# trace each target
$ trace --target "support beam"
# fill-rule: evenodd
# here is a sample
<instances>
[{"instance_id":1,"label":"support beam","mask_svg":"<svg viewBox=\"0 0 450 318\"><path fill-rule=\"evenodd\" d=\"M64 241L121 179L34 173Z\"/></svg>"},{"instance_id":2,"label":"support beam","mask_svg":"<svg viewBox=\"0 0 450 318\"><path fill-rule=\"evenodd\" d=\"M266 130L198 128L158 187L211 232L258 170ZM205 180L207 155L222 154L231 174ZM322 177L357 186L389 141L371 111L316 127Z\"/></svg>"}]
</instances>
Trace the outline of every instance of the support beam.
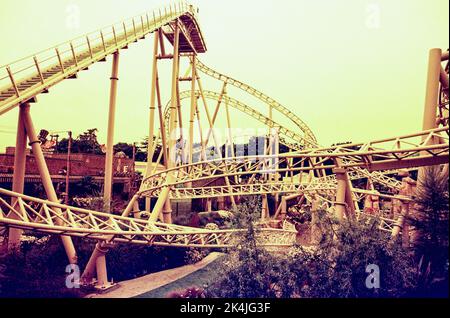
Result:
<instances>
[{"instance_id":1,"label":"support beam","mask_svg":"<svg viewBox=\"0 0 450 318\"><path fill-rule=\"evenodd\" d=\"M181 149L181 164L185 164L187 162L186 153L186 149L184 135L183 121L181 107L181 103L179 91L179 81L177 81L176 95L177 97L177 110L178 118L177 116L178 122L178 126L180 134L179 138L181 143L180 145Z\"/></svg>"},{"instance_id":2,"label":"support beam","mask_svg":"<svg viewBox=\"0 0 450 318\"><path fill-rule=\"evenodd\" d=\"M98 289L104 290L109 288L113 286L108 280L107 275L106 258L106 254L111 246L106 242L102 241L97 243L81 277L81 282L86 285L91 285L94 281L94 273L96 273L97 279L95 286Z\"/></svg>"},{"instance_id":3,"label":"support beam","mask_svg":"<svg viewBox=\"0 0 450 318\"><path fill-rule=\"evenodd\" d=\"M189 142L188 146L189 154L188 163L191 164L193 163L193 154L194 126L194 122L196 111L197 100L196 93L196 82L197 81L193 80L191 82L191 98L190 110L189 133ZM194 54L192 61L191 71L192 80L196 78L196 62L197 58Z\"/></svg>"},{"instance_id":4,"label":"support beam","mask_svg":"<svg viewBox=\"0 0 450 318\"><path fill-rule=\"evenodd\" d=\"M268 206L268 200L267 195L263 195L262 198L262 205L261 216L261 220L263 221L267 219L269 215Z\"/></svg>"},{"instance_id":5,"label":"support beam","mask_svg":"<svg viewBox=\"0 0 450 318\"><path fill-rule=\"evenodd\" d=\"M395 225L392 230L391 236L394 240L400 233L402 230L402 237L403 243L405 240L408 236L408 240L407 244L409 244L409 231L408 227L406 223L406 219L409 213L409 209L412 195L416 192L417 186L417 182L410 178L408 172L403 172L399 175L403 175L401 189L399 193L399 197L398 201L400 206L400 214ZM402 196L406 200L401 200ZM407 233L403 233L405 231Z\"/></svg>"},{"instance_id":6,"label":"support beam","mask_svg":"<svg viewBox=\"0 0 450 318\"><path fill-rule=\"evenodd\" d=\"M114 142L115 113L116 109L117 87L118 78L119 56L119 50L113 54L112 73L111 72L110 98L108 118L107 146L105 164L105 176L104 181L103 206L104 212L111 212L111 202L113 178L113 164L114 154L113 150ZM102 248L101 243L97 243L96 247L90 259L87 267L85 271L86 275L83 279L86 280L86 277L90 278L93 272L93 268L96 268L98 281L97 286L100 288L107 288L110 284L108 283L107 276L106 260L105 255L107 251L107 248Z\"/></svg>"},{"instance_id":7,"label":"support beam","mask_svg":"<svg viewBox=\"0 0 450 318\"><path fill-rule=\"evenodd\" d=\"M112 194L113 172L112 173L113 164L114 152L113 154L114 138L115 114L116 108L117 86L118 77L119 55L119 50L113 54L112 73L111 77L110 96L108 123L107 142L106 146L107 148L106 152L105 167L104 190L103 196L104 206L104 212L111 212L111 198Z\"/></svg>"},{"instance_id":8,"label":"support beam","mask_svg":"<svg viewBox=\"0 0 450 318\"><path fill-rule=\"evenodd\" d=\"M168 169L168 164L169 158L168 160L167 142L166 129L162 108L161 96L160 92L159 81L158 75L157 73L156 84L156 88L158 107L158 114L160 126L160 132L162 144L162 148L161 150L162 156L164 163L165 168Z\"/></svg>"},{"instance_id":9,"label":"support beam","mask_svg":"<svg viewBox=\"0 0 450 318\"><path fill-rule=\"evenodd\" d=\"M176 134L177 124L176 126L177 118L177 105L178 101L177 92L179 73L179 33L180 35L178 21L175 26L174 43L174 56L172 66L171 94L170 114L169 127L169 138L168 142L169 154L169 168L174 167L176 159Z\"/></svg>"},{"instance_id":10,"label":"support beam","mask_svg":"<svg viewBox=\"0 0 450 318\"><path fill-rule=\"evenodd\" d=\"M150 93L151 91L150 101L149 124L149 135L148 139L147 160L147 171L150 171L154 153L156 146L157 140L154 140L155 113L156 105L156 96L157 74L157 60L159 41L159 36L160 30L156 30L154 34L154 43L153 56L152 73L151 86ZM145 210L150 212L150 205L151 201L150 198L145 198Z\"/></svg>"},{"instance_id":11,"label":"support beam","mask_svg":"<svg viewBox=\"0 0 450 318\"><path fill-rule=\"evenodd\" d=\"M113 285L107 281L107 273L106 260L105 256L109 249L107 242L111 241L114 237L114 235L109 235L106 241L98 242L96 245L94 250L82 275L81 280L83 284L91 284L94 278L94 272L98 273L97 274L97 287L101 289L109 288ZM132 198L123 212L121 216L128 217L132 210L136 208L137 201L139 197L136 193Z\"/></svg>"},{"instance_id":12,"label":"support beam","mask_svg":"<svg viewBox=\"0 0 450 318\"><path fill-rule=\"evenodd\" d=\"M422 129L425 130L433 129L437 127L437 110L439 101L441 69L442 49L432 49L429 53L428 70L427 77L426 92L424 110ZM402 203L402 210L396 225L393 229L391 235L394 240L399 235L400 231L409 231L405 221L405 214L404 203ZM418 187L420 187L423 179L424 179L426 171L426 167L420 167L418 173ZM430 138L427 143L428 146L434 144L439 141L434 138ZM409 239L409 233L404 233L402 238L404 245L407 235ZM422 141L426 140L427 136L422 136Z\"/></svg>"},{"instance_id":13,"label":"support beam","mask_svg":"<svg viewBox=\"0 0 450 318\"><path fill-rule=\"evenodd\" d=\"M21 104L19 110L16 139L15 153L14 158L14 171L13 178L12 191L19 193L23 193L24 187L24 182L26 167L26 158L27 136L25 128L23 121L25 111L29 111L30 105L28 104ZM11 251L19 247L22 231L21 229L16 229L13 228L9 229L8 242L8 250ZM11 205L14 206L17 200L12 199ZM12 214L11 218L16 218L15 214Z\"/></svg>"},{"instance_id":14,"label":"support beam","mask_svg":"<svg viewBox=\"0 0 450 318\"><path fill-rule=\"evenodd\" d=\"M200 140L201 146L201 153L200 153L202 162L207 160L206 151L206 145L205 141L203 137L203 130L201 124L201 120L199 111L198 106L198 99L196 99L196 115L199 133Z\"/></svg>"},{"instance_id":15,"label":"support beam","mask_svg":"<svg viewBox=\"0 0 450 318\"><path fill-rule=\"evenodd\" d=\"M336 216L338 220L342 221L346 212L346 198L347 184L345 176L346 170L342 168L337 168L333 169L333 173L335 173L337 182L336 198L335 207L336 212Z\"/></svg>"},{"instance_id":16,"label":"support beam","mask_svg":"<svg viewBox=\"0 0 450 318\"><path fill-rule=\"evenodd\" d=\"M226 90L227 82L224 82L222 89L217 102L212 118L212 125L214 125L217 118L218 112L224 96L226 94ZM208 131L206 139L206 144L208 144L213 128L210 128Z\"/></svg>"},{"instance_id":17,"label":"support beam","mask_svg":"<svg viewBox=\"0 0 450 318\"><path fill-rule=\"evenodd\" d=\"M280 219L283 220L286 218L287 212L287 202L286 197L283 196L281 200L280 209Z\"/></svg>"},{"instance_id":18,"label":"support beam","mask_svg":"<svg viewBox=\"0 0 450 318\"><path fill-rule=\"evenodd\" d=\"M402 246L405 248L409 248L410 246L410 231L408 222L403 221L402 234ZM403 202L405 201L401 202L402 208L402 215L406 218L408 217L410 209L410 203L408 202Z\"/></svg>"},{"instance_id":19,"label":"support beam","mask_svg":"<svg viewBox=\"0 0 450 318\"><path fill-rule=\"evenodd\" d=\"M166 164L169 169L175 166L176 154L176 139L175 132L176 128L177 106L178 99L177 94L178 90L177 89L179 74L179 37L180 33L178 23L178 21L176 22L174 36L174 50L172 68L171 102L170 111L168 144L164 144L166 142L163 138L163 148L168 148L168 155L166 158ZM157 221L164 207L165 207L165 212L163 216L166 220L171 220L171 216L167 216L168 209L167 208L170 203L169 198L170 188L167 187L162 190L149 218L149 222L153 222ZM166 181L170 183L174 178L173 173L169 173ZM164 119L160 113L160 121L164 123Z\"/></svg>"},{"instance_id":20,"label":"support beam","mask_svg":"<svg viewBox=\"0 0 450 318\"><path fill-rule=\"evenodd\" d=\"M441 63L442 49L432 49L429 53L429 58L427 78L426 91L424 110L422 130L428 130L437 128L436 120L437 110L439 98L439 86L441 74Z\"/></svg>"},{"instance_id":21,"label":"support beam","mask_svg":"<svg viewBox=\"0 0 450 318\"><path fill-rule=\"evenodd\" d=\"M310 239L310 243L313 245L318 245L322 239L322 235L321 231L320 222L318 215L319 209L319 204L318 200L314 194L311 197L311 220Z\"/></svg>"},{"instance_id":22,"label":"support beam","mask_svg":"<svg viewBox=\"0 0 450 318\"><path fill-rule=\"evenodd\" d=\"M168 196L165 202L164 207L162 211L162 218L163 222L168 224L172 224L172 209L171 202L169 197Z\"/></svg>"},{"instance_id":23,"label":"support beam","mask_svg":"<svg viewBox=\"0 0 450 318\"><path fill-rule=\"evenodd\" d=\"M33 152L43 185L49 201L59 203L59 201L52 183L51 177L47 166L45 160L41 147L40 142L37 136L31 117L28 107L24 107L22 115L23 123L28 136L30 146L32 147L32 152ZM70 264L75 264L77 261L77 257L76 253L71 237L67 236L61 235L61 239L63 244ZM61 209L56 209L57 212L62 213ZM60 221L58 220L54 222L59 225Z\"/></svg>"},{"instance_id":24,"label":"support beam","mask_svg":"<svg viewBox=\"0 0 450 318\"><path fill-rule=\"evenodd\" d=\"M429 53L428 69L425 99L424 112L423 119L422 130L428 130L432 129L437 128L437 110L439 101L441 69L442 49L431 49ZM418 179L419 185L423 179L425 171L425 168L420 168L418 174ZM433 138L429 140L427 146L435 143L438 141ZM424 136L422 140L425 140L426 136Z\"/></svg>"},{"instance_id":25,"label":"support beam","mask_svg":"<svg viewBox=\"0 0 450 318\"><path fill-rule=\"evenodd\" d=\"M229 98L225 97L225 105L226 117L228 133L228 141L230 145L231 149L231 157L234 158L235 156L234 143L232 138L231 125L231 121L229 109L228 99ZM225 93L226 95L226 92Z\"/></svg>"},{"instance_id":26,"label":"support beam","mask_svg":"<svg viewBox=\"0 0 450 318\"><path fill-rule=\"evenodd\" d=\"M207 198L206 201L206 211L208 212L212 212L212 200L211 198Z\"/></svg>"}]
</instances>

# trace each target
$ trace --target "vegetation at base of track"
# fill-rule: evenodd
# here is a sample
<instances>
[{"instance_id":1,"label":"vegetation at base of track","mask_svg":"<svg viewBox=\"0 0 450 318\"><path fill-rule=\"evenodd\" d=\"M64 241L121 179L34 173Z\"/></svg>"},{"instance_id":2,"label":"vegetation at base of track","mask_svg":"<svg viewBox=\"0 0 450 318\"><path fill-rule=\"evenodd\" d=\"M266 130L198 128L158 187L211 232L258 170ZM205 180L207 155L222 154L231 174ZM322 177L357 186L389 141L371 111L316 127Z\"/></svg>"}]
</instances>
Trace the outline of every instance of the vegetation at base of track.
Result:
<instances>
[{"instance_id":1,"label":"vegetation at base of track","mask_svg":"<svg viewBox=\"0 0 450 318\"><path fill-rule=\"evenodd\" d=\"M87 293L93 291L82 288L66 288L66 274L67 259L64 249L58 237L41 236L22 243L19 252L3 256L0 260L0 297L39 297L46 298L69 297L82 297ZM108 279L117 282L138 277L148 274L197 262L203 258L207 253L203 251L180 248L167 248L119 244L110 250L107 255ZM83 270L95 246L95 242L74 238L74 243L77 249L80 269Z\"/></svg>"},{"instance_id":2,"label":"vegetation at base of track","mask_svg":"<svg viewBox=\"0 0 450 318\"><path fill-rule=\"evenodd\" d=\"M418 212L407 219L410 225L415 227L419 235L410 247L402 247L400 238L396 241L390 240L390 234L377 230L372 223L359 223L339 222L324 211L318 213L321 232L318 246L297 246L281 251L271 251L257 246L255 222L259 217L261 202L258 197L249 197L233 211L233 227L249 229L236 248L229 249L228 253L216 268L218 279L207 286L193 286L185 291L178 291L166 296L187 298L204 297L282 298L367 297L448 297L448 260L449 198L448 174L444 176L436 170L428 169L422 186L417 193L416 201L419 206ZM65 287L67 259L58 237L39 236L32 240L23 242L18 253L3 256L0 260L0 297L81 297L85 292L81 289L70 289ZM176 248L140 247L119 244L107 254L108 276L114 281L126 280L154 272L200 261L208 251ZM78 252L80 269L84 268L94 248L94 242L75 238L74 242ZM367 288L366 284L369 274L366 270L369 264L376 264L380 270L380 288Z\"/></svg>"},{"instance_id":3,"label":"vegetation at base of track","mask_svg":"<svg viewBox=\"0 0 450 318\"><path fill-rule=\"evenodd\" d=\"M261 204L257 197L246 199L235 212L238 227L245 227L249 229L235 250L231 249L222 264L218 269L220 279L205 289L199 286L192 286L189 290L172 293L168 297L185 298L219 297L224 298L334 298L439 297L448 297L449 281L448 235L449 225L449 196L448 175L443 175L436 170L430 168L425 175L424 186L419 190L416 200L419 212L408 218L409 226L415 226L418 232L418 237L410 247L403 247L400 236L396 242L391 240L390 234L377 230L373 223L352 223L345 221L340 223L323 211L319 212L322 234L319 244L314 247L305 247L297 246L278 253L271 252L257 246L254 223L258 216L256 212ZM377 265L380 271L379 288L368 288L366 282L371 272L366 271L367 266L372 264Z\"/></svg>"}]
</instances>

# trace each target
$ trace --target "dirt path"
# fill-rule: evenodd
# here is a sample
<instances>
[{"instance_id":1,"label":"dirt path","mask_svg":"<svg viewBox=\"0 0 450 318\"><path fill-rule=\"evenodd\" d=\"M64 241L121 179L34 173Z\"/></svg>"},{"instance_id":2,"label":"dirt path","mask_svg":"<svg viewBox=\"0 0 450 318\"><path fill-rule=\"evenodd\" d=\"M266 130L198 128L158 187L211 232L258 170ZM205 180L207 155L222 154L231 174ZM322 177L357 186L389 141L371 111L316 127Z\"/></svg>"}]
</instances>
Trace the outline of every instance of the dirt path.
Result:
<instances>
[{"instance_id":1,"label":"dirt path","mask_svg":"<svg viewBox=\"0 0 450 318\"><path fill-rule=\"evenodd\" d=\"M180 279L208 265L222 255L221 253L213 252L197 263L155 273L150 274L145 276L118 283L119 287L109 292L102 294L91 294L86 296L86 298L128 298L137 296L143 294Z\"/></svg>"}]
</instances>

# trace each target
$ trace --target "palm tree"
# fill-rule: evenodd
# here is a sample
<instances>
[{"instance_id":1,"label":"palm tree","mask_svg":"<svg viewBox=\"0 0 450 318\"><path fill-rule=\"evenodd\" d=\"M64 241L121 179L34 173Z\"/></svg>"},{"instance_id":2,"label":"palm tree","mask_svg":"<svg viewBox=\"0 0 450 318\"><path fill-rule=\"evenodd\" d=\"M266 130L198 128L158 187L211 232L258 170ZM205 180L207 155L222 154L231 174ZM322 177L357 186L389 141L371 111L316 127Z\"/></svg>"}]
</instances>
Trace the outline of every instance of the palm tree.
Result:
<instances>
[{"instance_id":1,"label":"palm tree","mask_svg":"<svg viewBox=\"0 0 450 318\"><path fill-rule=\"evenodd\" d=\"M448 234L449 230L449 182L448 170L442 170L438 166L426 168L423 179L419 184L416 194L416 205L417 209L407 220L415 229L415 237L413 243L416 255L419 261L419 269L422 275L424 287L430 286L434 282L440 280L444 277L448 278L448 252L449 238Z\"/></svg>"}]
</instances>

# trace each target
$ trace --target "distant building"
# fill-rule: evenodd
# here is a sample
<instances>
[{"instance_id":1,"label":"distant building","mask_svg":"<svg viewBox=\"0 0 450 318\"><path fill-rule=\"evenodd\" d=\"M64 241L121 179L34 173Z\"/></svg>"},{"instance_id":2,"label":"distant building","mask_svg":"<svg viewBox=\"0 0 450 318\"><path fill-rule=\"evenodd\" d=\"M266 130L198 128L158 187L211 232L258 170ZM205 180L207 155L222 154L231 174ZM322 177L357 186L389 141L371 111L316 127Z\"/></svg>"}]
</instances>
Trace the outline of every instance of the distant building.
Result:
<instances>
[{"instance_id":1,"label":"distant building","mask_svg":"<svg viewBox=\"0 0 450 318\"><path fill-rule=\"evenodd\" d=\"M72 153L70 157L70 173L69 171L70 182L76 182L87 176L91 176L96 183L103 184L104 176L105 155ZM128 192L134 177L134 160L120 154L114 157L113 162L114 184L123 184L124 190L122 191ZM46 153L45 157L48 168L53 181L56 182L65 181L67 166L67 153ZM14 170L14 155L15 147L7 147L5 153L0 155L0 186L11 183ZM27 151L26 170L25 183L40 183L41 181L35 159L28 148Z\"/></svg>"}]
</instances>

